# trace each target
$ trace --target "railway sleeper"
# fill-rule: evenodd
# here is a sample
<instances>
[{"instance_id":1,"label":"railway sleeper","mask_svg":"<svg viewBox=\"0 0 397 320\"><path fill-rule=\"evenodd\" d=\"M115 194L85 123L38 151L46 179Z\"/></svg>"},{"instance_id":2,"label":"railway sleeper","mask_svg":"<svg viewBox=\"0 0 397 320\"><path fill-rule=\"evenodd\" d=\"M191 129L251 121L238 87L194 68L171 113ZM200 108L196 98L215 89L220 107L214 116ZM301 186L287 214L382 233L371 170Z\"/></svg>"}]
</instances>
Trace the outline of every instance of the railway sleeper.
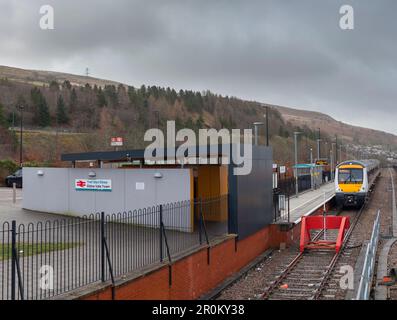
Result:
<instances>
[{"instance_id":1,"label":"railway sleeper","mask_svg":"<svg viewBox=\"0 0 397 320\"><path fill-rule=\"evenodd\" d=\"M320 271L316 272L315 271L311 272L304 272L296 270L293 270L292 272L288 274L287 278L294 277L294 278L298 278L303 276L318 277L322 277L325 273L324 271Z\"/></svg>"},{"instance_id":2,"label":"railway sleeper","mask_svg":"<svg viewBox=\"0 0 397 320\"><path fill-rule=\"evenodd\" d=\"M269 300L279 300L283 298L292 299L290 298L301 299L308 299L312 297L313 296L312 294L298 293L290 293L274 292L269 298Z\"/></svg>"},{"instance_id":3,"label":"railway sleeper","mask_svg":"<svg viewBox=\"0 0 397 320\"><path fill-rule=\"evenodd\" d=\"M315 290L311 289L303 288L297 288L289 287L289 288L280 290L279 292L292 292L312 294L315 293Z\"/></svg>"},{"instance_id":4,"label":"railway sleeper","mask_svg":"<svg viewBox=\"0 0 397 320\"><path fill-rule=\"evenodd\" d=\"M302 282L316 283L322 281L323 278L321 277L313 278L315 277L310 278L294 277L288 277L285 282L289 281L287 282L291 283Z\"/></svg>"}]
</instances>

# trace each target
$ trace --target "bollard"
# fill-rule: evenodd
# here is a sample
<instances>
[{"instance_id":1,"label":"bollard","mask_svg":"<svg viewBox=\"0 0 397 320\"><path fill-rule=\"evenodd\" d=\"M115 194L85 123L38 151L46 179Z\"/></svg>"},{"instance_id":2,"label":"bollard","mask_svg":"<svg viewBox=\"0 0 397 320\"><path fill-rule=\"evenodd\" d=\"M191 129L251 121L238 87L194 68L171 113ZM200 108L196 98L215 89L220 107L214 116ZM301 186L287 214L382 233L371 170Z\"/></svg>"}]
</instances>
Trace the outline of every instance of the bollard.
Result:
<instances>
[{"instance_id":1,"label":"bollard","mask_svg":"<svg viewBox=\"0 0 397 320\"><path fill-rule=\"evenodd\" d=\"M16 204L16 184L14 181L13 186L13 204Z\"/></svg>"}]
</instances>

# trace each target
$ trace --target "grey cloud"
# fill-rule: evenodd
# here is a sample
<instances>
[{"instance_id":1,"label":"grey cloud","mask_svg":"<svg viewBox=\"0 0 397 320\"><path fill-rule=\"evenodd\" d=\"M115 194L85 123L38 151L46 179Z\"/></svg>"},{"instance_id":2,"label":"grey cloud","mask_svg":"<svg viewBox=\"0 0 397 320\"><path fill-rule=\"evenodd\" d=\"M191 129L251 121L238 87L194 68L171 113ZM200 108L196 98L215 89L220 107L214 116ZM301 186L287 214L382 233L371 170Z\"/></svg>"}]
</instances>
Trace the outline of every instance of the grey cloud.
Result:
<instances>
[{"instance_id":1,"label":"grey cloud","mask_svg":"<svg viewBox=\"0 0 397 320\"><path fill-rule=\"evenodd\" d=\"M40 1L0 0L0 63L29 68L49 69L80 74L88 65L94 76L113 79L136 85L144 83L200 90L209 89L216 92L253 100L326 112L342 121L397 133L393 118L396 114L394 103L397 97L395 86L397 75L396 51L397 3L392 0L371 1L309 0L280 1L204 0L133 1L129 0L109 1L105 0L65 1L47 0L55 9L56 31L41 31L38 26ZM354 31L342 31L339 27L339 7L344 4L354 5L356 26Z\"/></svg>"}]
</instances>

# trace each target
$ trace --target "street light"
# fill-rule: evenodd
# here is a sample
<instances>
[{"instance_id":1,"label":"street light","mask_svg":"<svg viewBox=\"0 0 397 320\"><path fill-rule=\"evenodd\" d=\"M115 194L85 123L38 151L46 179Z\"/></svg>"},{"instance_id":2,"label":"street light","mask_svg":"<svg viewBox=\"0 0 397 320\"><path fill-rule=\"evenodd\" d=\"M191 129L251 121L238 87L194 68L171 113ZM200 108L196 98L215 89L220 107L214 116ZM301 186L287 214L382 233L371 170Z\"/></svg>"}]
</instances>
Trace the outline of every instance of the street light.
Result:
<instances>
[{"instance_id":1,"label":"street light","mask_svg":"<svg viewBox=\"0 0 397 320\"><path fill-rule=\"evenodd\" d=\"M314 187L313 174L314 174L313 169L313 148L310 148L310 169L311 183L311 187L312 191Z\"/></svg>"},{"instance_id":2,"label":"street light","mask_svg":"<svg viewBox=\"0 0 397 320\"><path fill-rule=\"evenodd\" d=\"M24 107L23 105L19 105L17 108L19 109L21 114L20 125L20 167L22 167L23 159L23 115Z\"/></svg>"},{"instance_id":3,"label":"street light","mask_svg":"<svg viewBox=\"0 0 397 320\"><path fill-rule=\"evenodd\" d=\"M254 127L254 132L255 138L254 136L255 142L256 147L258 144L258 128L260 125L264 125L264 123L262 122L255 122L253 123Z\"/></svg>"},{"instance_id":4,"label":"street light","mask_svg":"<svg viewBox=\"0 0 397 320\"><path fill-rule=\"evenodd\" d=\"M334 178L334 168L336 162L337 164L337 156L336 159L334 159L334 144L336 147L336 156L337 154L337 144L336 142L332 142L331 151L330 149L331 167L331 179L333 182ZM333 161L335 160L335 162Z\"/></svg>"},{"instance_id":5,"label":"street light","mask_svg":"<svg viewBox=\"0 0 397 320\"><path fill-rule=\"evenodd\" d=\"M266 114L264 116L266 119L266 146L269 146L269 106L266 106Z\"/></svg>"},{"instance_id":6,"label":"street light","mask_svg":"<svg viewBox=\"0 0 397 320\"><path fill-rule=\"evenodd\" d=\"M339 162L338 145L338 136L336 133L335 138L335 146L336 144L335 151L335 164L338 164Z\"/></svg>"},{"instance_id":7,"label":"street light","mask_svg":"<svg viewBox=\"0 0 397 320\"><path fill-rule=\"evenodd\" d=\"M320 148L321 136L321 130L322 129L318 128L318 132L317 147L317 160L320 160L321 152Z\"/></svg>"},{"instance_id":8,"label":"street light","mask_svg":"<svg viewBox=\"0 0 397 320\"><path fill-rule=\"evenodd\" d=\"M329 161L329 157L328 150L329 152L328 147L328 143L329 142L325 141L325 160Z\"/></svg>"},{"instance_id":9,"label":"street light","mask_svg":"<svg viewBox=\"0 0 397 320\"><path fill-rule=\"evenodd\" d=\"M298 172L297 168L298 162L298 156L297 139L298 135L302 133L303 132L294 132L294 140L295 158L295 171L294 169L295 175L295 189L296 197L298 197L298 191L299 193L298 186Z\"/></svg>"}]
</instances>

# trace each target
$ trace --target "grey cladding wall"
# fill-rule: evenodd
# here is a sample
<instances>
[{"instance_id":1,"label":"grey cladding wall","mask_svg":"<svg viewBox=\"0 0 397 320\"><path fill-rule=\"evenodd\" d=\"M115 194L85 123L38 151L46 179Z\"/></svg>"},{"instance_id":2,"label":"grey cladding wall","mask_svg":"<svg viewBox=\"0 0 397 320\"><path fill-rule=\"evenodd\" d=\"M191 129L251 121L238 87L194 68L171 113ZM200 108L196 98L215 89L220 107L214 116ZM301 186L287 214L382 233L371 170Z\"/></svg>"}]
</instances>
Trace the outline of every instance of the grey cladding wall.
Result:
<instances>
[{"instance_id":1,"label":"grey cladding wall","mask_svg":"<svg viewBox=\"0 0 397 320\"><path fill-rule=\"evenodd\" d=\"M75 186L75 179L89 179L88 173L93 169L55 168L24 168L23 208L37 211L64 214L81 215L104 211L108 214L144 208L159 204L190 200L191 193L190 186L191 175L189 169L94 169L97 179L110 179L112 183L112 192L88 191L76 191ZM154 178L155 173L161 173L162 178ZM43 177L36 174L40 170L44 172Z\"/></svg>"},{"instance_id":2,"label":"grey cladding wall","mask_svg":"<svg viewBox=\"0 0 397 320\"><path fill-rule=\"evenodd\" d=\"M240 239L244 238L256 232L270 224L273 219L272 181L272 166L273 164L272 149L268 147L258 146L253 146L252 172L248 175L242 176L229 176L230 192L230 204L231 208L230 217L230 228L236 232Z\"/></svg>"}]
</instances>

